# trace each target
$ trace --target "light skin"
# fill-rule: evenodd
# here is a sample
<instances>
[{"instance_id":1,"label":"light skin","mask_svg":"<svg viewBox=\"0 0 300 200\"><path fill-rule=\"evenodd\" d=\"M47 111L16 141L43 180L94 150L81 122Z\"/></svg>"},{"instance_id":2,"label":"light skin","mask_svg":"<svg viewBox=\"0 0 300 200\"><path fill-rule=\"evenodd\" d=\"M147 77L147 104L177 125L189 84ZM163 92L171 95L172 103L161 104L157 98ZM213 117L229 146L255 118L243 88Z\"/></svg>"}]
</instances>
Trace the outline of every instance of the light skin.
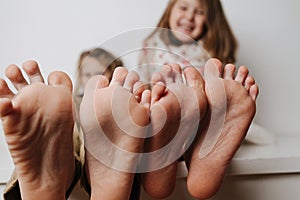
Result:
<instances>
[{"instance_id":1,"label":"light skin","mask_svg":"<svg viewBox=\"0 0 300 200\"><path fill-rule=\"evenodd\" d=\"M233 64L228 64L224 67L224 71L222 76L222 65L220 61L215 59L210 59L205 66L205 78L208 78L212 80L212 85L206 84L206 91L208 102L208 110L200 124L198 136L194 143L185 155L186 161L189 171L187 179L187 186L191 195L199 199L206 199L212 196L217 192L221 185L227 168L234 155L241 144L254 117L256 108L255 102L258 94L258 87L255 83L254 78L248 75L249 71L246 67L242 66L237 70L236 77L234 74L236 68ZM221 98L212 99L209 93L209 89L214 88L213 84L218 82L222 83L224 87L226 95L226 99L225 120L221 130L220 135L212 149L208 154L200 158L199 153L201 147L204 143L206 134L208 131L208 126L210 122L210 115L220 102Z\"/></svg>"},{"instance_id":2,"label":"light skin","mask_svg":"<svg viewBox=\"0 0 300 200\"><path fill-rule=\"evenodd\" d=\"M179 125L184 128L184 132L192 133L192 127L190 123L194 121L198 122L203 115L197 115L193 112L198 112L205 113L206 107L206 97L204 93L204 81L200 73L194 67L188 67L182 72L179 65L165 65L160 73L154 74L152 78L153 85L155 84L152 90L151 111L151 122L155 131L155 126L159 125L163 118L163 113L161 107L166 112L167 119L163 127L158 133L146 141L145 146L145 151L150 152L160 149L165 146L173 140L176 134L183 134L179 129ZM144 188L149 195L159 199L168 197L173 191L176 183L177 161L178 157L175 157L175 161L167 166L163 168L150 172L142 174L142 179ZM183 73L186 80L186 85L183 81L182 75ZM199 108L195 108L196 105Z\"/></svg>"},{"instance_id":3,"label":"light skin","mask_svg":"<svg viewBox=\"0 0 300 200\"><path fill-rule=\"evenodd\" d=\"M169 21L170 29L176 31L174 34L177 39L182 42L185 43L191 42L193 40L197 40L201 35L202 34L206 19L203 7L201 5L198 0L177 0L173 7L171 12L170 14ZM175 33L178 32L182 34Z\"/></svg>"},{"instance_id":4,"label":"light skin","mask_svg":"<svg viewBox=\"0 0 300 200\"><path fill-rule=\"evenodd\" d=\"M96 76L89 81L87 85L80 115L83 129L88 130L100 125L105 130L109 130L108 138L116 145L130 152L139 153L143 151L144 145L144 130L138 128L129 135L118 127L112 115L113 109L111 102L116 98L115 94L123 94L129 104L129 112L132 120L141 127L148 125L151 117L151 122L155 126L159 124L160 112L156 112L156 105L162 106L166 111L168 119L162 132L153 137L145 147L146 152L160 148L173 138L175 131L170 124L176 124L178 107L184 105L180 110L189 122L196 113L192 112L196 106L201 111L205 110L207 96L208 109L200 123L196 140L184 156L189 169L187 180L187 186L190 194L200 199L210 198L220 187L228 165L244 138L255 113L255 101L258 94L258 88L253 77L249 76L247 67L240 67L235 77L235 65L226 65L222 73L222 63L215 59L207 61L204 71L205 80L214 80L210 83L218 82L223 84L226 96L225 122L220 136L210 152L203 157L199 157L200 148L205 141L205 137L210 121L210 115L220 102L214 100L210 95L209 91L214 85L205 84L199 72L193 68L186 68L183 73L188 85L184 87L180 69L177 65L165 67L160 74L152 79L156 83L151 92L140 87L137 74L122 68L116 69L110 84L105 76ZM73 179L75 170L72 139L74 122L72 110L72 84L70 78L62 72L54 72L49 75L47 84L45 84L37 63L33 61L29 61L23 64L23 68L30 82L26 81L19 68L15 65L10 65L7 69L5 74L17 90L17 95L10 90L5 80L0 79L0 114L7 144L15 165L21 191L22 199L54 199L65 199L65 194ZM92 190L92 199L129 199L134 173L117 170L103 164L87 151L86 160L86 169ZM177 164L176 162L164 168L144 175L144 186L154 196L168 196L174 187ZM197 97L196 105L189 106L190 102L185 99L190 96L179 92L183 87L187 90L191 90ZM177 104L173 94L167 90L175 86L175 93L181 100L182 104ZM87 119L91 111L96 115L96 123L82 120ZM129 158L129 164L135 166L137 160ZM163 132L170 133L170 137L164 138ZM149 184L153 181L158 185ZM98 108L95 113L93 108ZM199 120L203 117L201 113Z\"/></svg>"},{"instance_id":5,"label":"light skin","mask_svg":"<svg viewBox=\"0 0 300 200\"><path fill-rule=\"evenodd\" d=\"M234 76L235 66L231 64L226 65L222 77L222 65L218 59L212 59L207 62L204 70L206 82L205 87L205 94L202 96L207 96L208 104L208 109L200 123L197 136L189 149L184 156L189 170L187 181L187 186L191 195L199 199L206 199L214 195L218 190L221 185L227 167L243 140L251 123L255 113L255 101L258 94L258 88L253 77L248 76L249 70L243 66L238 69L236 77ZM146 190L151 196L158 198L164 198L171 194L176 173L176 165L174 164L156 171L145 174L143 178L143 183ZM221 128L220 136L211 150L207 154L203 155L199 154L201 148L204 143L210 121L211 113L216 112L218 113L223 102L222 92L213 92L211 91L218 88L218 84L223 85L224 93L226 99L224 112L225 116L224 123ZM197 78L193 79L199 81L197 85L203 88L205 84L198 84L202 83L201 78L197 77L198 72L195 71L189 74L194 74ZM156 145L162 143L163 139L158 140L154 140L148 143ZM222 112L216 117L223 118ZM170 99L168 103L172 102ZM201 107L201 100L199 104ZM220 119L213 119L217 121ZM212 93L215 93L213 97Z\"/></svg>"},{"instance_id":6,"label":"light skin","mask_svg":"<svg viewBox=\"0 0 300 200\"><path fill-rule=\"evenodd\" d=\"M132 120L140 127L146 127L150 122L150 103L151 93L149 90L135 91L136 86L140 85L138 75L134 72L129 72L124 68L119 67L114 72L112 79L110 83L106 77L102 76L93 77L87 84L84 97L80 109L80 119L84 134L93 134L89 130L97 129L99 125L107 136L114 145L129 152L138 153L142 152L144 141L145 132L143 128L131 129L130 135L125 131L119 128L114 113L115 108L112 103L116 100L122 104L122 102L129 103L129 110L130 116L125 117L127 119L131 116ZM90 149L86 147L86 170L92 190L91 199L101 199L116 200L129 199L134 176L134 172L127 171L123 171L102 162L101 158L97 159L95 154L89 151ZM115 149L109 152L110 158L119 163L133 165L129 168L135 169L136 165L135 157L120 156L118 151ZM121 106L123 110L118 110L117 114L126 114L126 106ZM97 120L90 119L95 111ZM85 145L89 144L88 138ZM93 108L97 108L96 112Z\"/></svg>"},{"instance_id":7,"label":"light skin","mask_svg":"<svg viewBox=\"0 0 300 200\"><path fill-rule=\"evenodd\" d=\"M31 83L27 83L19 68L15 65L10 65L6 70L5 74L17 90L17 95L12 92L8 87L6 81L0 78L0 114L7 144L16 168L17 177L19 182L22 199L52 199L54 195L57 199L65 199L65 195L74 177L75 171L75 162L73 152L73 143L72 141L74 124L72 110L72 84L70 78L65 74L61 72L54 72L49 75L48 80L49 84L45 84L37 63L33 61L27 61L22 66Z\"/></svg>"},{"instance_id":8,"label":"light skin","mask_svg":"<svg viewBox=\"0 0 300 200\"><path fill-rule=\"evenodd\" d=\"M37 63L33 61L28 61L23 64L23 68L31 82L27 83L19 68L15 65L9 66L6 71L6 75L18 91L17 95L13 94L4 80L0 78L0 114L7 143L16 168L17 176L19 182L22 199L61 199L65 199L66 192L70 186L75 174L75 161L73 151L73 133L74 121L72 111L72 85L71 80L64 72L54 72L49 75L48 80L49 84L45 84ZM137 89L137 93L140 97L138 101L132 93L133 87L137 81L136 74L127 75L126 69L117 69L112 82L108 86L108 79L103 76L96 81L92 78L87 90L96 91L97 103L101 102L100 107L103 112L99 113L99 123L107 122L109 126L114 126L113 122L106 118L100 118L105 117L107 109L107 103L111 97L112 89L117 87L122 91L134 97L130 99L133 116L137 116L139 118L134 118L137 124L146 125L149 121L150 91ZM128 199L130 194L134 174L115 170L105 166L88 154L86 157L87 174L92 186L92 199ZM123 134L115 127L112 135L116 136L116 144L125 147L131 147L127 150L134 152L140 152L143 147L143 139L128 136ZM86 91L87 95L92 93Z\"/></svg>"},{"instance_id":9,"label":"light skin","mask_svg":"<svg viewBox=\"0 0 300 200\"><path fill-rule=\"evenodd\" d=\"M106 68L104 64L102 63L97 59L93 57L87 56L86 56L83 60L81 64L81 69L80 73L81 75L80 77L83 87L83 89L89 79L94 76L97 75L104 75L108 77L110 77L110 73L106 74L104 74Z\"/></svg>"}]
</instances>

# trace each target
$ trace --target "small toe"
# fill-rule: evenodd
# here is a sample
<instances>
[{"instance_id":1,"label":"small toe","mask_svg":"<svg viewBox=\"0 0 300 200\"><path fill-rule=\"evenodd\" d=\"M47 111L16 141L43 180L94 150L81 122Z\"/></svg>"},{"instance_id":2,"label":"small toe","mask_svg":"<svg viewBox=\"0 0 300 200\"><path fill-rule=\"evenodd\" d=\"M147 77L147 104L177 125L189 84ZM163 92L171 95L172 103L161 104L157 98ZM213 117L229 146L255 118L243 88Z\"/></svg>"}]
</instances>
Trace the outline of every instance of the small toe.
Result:
<instances>
[{"instance_id":1,"label":"small toe","mask_svg":"<svg viewBox=\"0 0 300 200\"><path fill-rule=\"evenodd\" d=\"M139 81L139 74L138 76L137 72L133 71L130 71L127 75L125 79L124 86L125 90L126 89L132 93L134 89L134 84Z\"/></svg>"},{"instance_id":2,"label":"small toe","mask_svg":"<svg viewBox=\"0 0 300 200\"><path fill-rule=\"evenodd\" d=\"M256 101L257 97L259 93L259 89L257 85L255 84L251 86L249 90L249 94L254 101Z\"/></svg>"},{"instance_id":3,"label":"small toe","mask_svg":"<svg viewBox=\"0 0 300 200\"><path fill-rule=\"evenodd\" d=\"M44 79L41 73L38 63L35 61L30 60L23 63L22 67L27 74L29 78L30 82L30 83L43 82L44 82Z\"/></svg>"},{"instance_id":4,"label":"small toe","mask_svg":"<svg viewBox=\"0 0 300 200\"><path fill-rule=\"evenodd\" d=\"M28 83L24 77L19 67L13 64L8 66L5 72L5 74L7 77L12 83L17 90L19 90L28 85Z\"/></svg>"},{"instance_id":5,"label":"small toe","mask_svg":"<svg viewBox=\"0 0 300 200\"><path fill-rule=\"evenodd\" d=\"M169 84L174 83L174 72L171 66L169 65L164 65L161 71L161 74L164 81L164 83L168 85Z\"/></svg>"},{"instance_id":6,"label":"small toe","mask_svg":"<svg viewBox=\"0 0 300 200\"><path fill-rule=\"evenodd\" d=\"M163 82L159 82L155 84L152 89L151 100L151 105L152 105L156 102L164 95L166 88L165 84Z\"/></svg>"},{"instance_id":7,"label":"small toe","mask_svg":"<svg viewBox=\"0 0 300 200\"><path fill-rule=\"evenodd\" d=\"M6 98L4 97L11 98L12 98L14 94L13 93L9 88L7 83L4 79L0 78L0 98Z\"/></svg>"},{"instance_id":8,"label":"small toe","mask_svg":"<svg viewBox=\"0 0 300 200\"><path fill-rule=\"evenodd\" d=\"M235 81L236 81L244 85L244 83L249 73L249 71L247 67L243 66L241 66L238 70L236 77L235 76Z\"/></svg>"},{"instance_id":9,"label":"small toe","mask_svg":"<svg viewBox=\"0 0 300 200\"><path fill-rule=\"evenodd\" d=\"M247 90L248 92L250 88L250 87L255 84L255 80L254 77L250 76L248 76L245 81L245 84L244 85Z\"/></svg>"},{"instance_id":10,"label":"small toe","mask_svg":"<svg viewBox=\"0 0 300 200\"><path fill-rule=\"evenodd\" d=\"M226 80L233 80L235 71L236 69L235 65L231 64L226 64L228 65L225 65L224 69L223 78Z\"/></svg>"}]
</instances>

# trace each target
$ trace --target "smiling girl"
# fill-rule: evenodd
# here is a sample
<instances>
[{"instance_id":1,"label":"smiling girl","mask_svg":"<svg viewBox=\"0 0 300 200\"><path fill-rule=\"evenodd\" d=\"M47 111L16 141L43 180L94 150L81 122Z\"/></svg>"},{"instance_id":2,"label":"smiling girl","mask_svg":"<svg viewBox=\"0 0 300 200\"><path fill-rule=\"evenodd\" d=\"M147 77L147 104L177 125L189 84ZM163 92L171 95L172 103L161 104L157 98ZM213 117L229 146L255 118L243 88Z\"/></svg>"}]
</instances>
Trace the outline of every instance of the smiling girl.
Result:
<instances>
[{"instance_id":1,"label":"smiling girl","mask_svg":"<svg viewBox=\"0 0 300 200\"><path fill-rule=\"evenodd\" d=\"M170 1L156 28L144 41L142 50L139 59L139 71L143 80L150 82L152 74L160 69L162 65L169 64L178 64L183 68L193 66L202 70L207 60L211 57L218 58L223 64L235 62L235 53L237 46L237 42L233 34L225 16L220 0L170 0ZM166 198L173 192L175 185L177 165L179 161L173 161L175 162L166 167L156 171L148 173L142 174L142 180L145 191L151 196L157 198ZM149 147L154 142L149 140Z\"/></svg>"},{"instance_id":2,"label":"smiling girl","mask_svg":"<svg viewBox=\"0 0 300 200\"><path fill-rule=\"evenodd\" d=\"M202 68L209 57L214 57L219 59L224 63L235 63L235 53L237 46L237 42L225 16L220 0L170 0L170 1L155 30L144 40L142 53L140 54L139 61L139 66L151 66L176 63L180 64L182 68L192 65L198 68ZM150 76L153 72L153 69L147 69Z\"/></svg>"}]
</instances>

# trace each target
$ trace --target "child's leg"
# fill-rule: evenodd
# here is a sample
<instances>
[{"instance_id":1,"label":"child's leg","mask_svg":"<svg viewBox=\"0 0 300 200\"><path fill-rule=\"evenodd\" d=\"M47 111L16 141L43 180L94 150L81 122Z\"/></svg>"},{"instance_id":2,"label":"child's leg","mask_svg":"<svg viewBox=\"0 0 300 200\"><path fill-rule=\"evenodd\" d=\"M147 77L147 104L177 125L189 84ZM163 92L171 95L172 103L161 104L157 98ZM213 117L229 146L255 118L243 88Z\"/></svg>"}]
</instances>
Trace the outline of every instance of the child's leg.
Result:
<instances>
[{"instance_id":1,"label":"child's leg","mask_svg":"<svg viewBox=\"0 0 300 200\"><path fill-rule=\"evenodd\" d=\"M221 63L217 60L209 60L205 67L206 90L209 107L209 111L201 123L197 140L192 147L187 153L187 164L189 168L189 172L187 182L188 189L191 195L201 199L205 199L210 197L216 193L222 182L227 167L232 158L242 142L246 134L255 113L255 101L258 94L258 88L254 81L253 77L248 76L248 68L241 67L234 78L235 66L230 64L225 66L223 77L219 78L221 71ZM215 84L221 84L225 94L224 99L221 95L222 91L216 92L212 90L219 87ZM214 128L216 131L220 130L220 133L213 133L209 130ZM223 122L220 127L213 127L219 122ZM222 113L222 104L224 108L224 113ZM216 134L220 136L215 138ZM205 146L205 148L200 149Z\"/></svg>"},{"instance_id":2,"label":"child's leg","mask_svg":"<svg viewBox=\"0 0 300 200\"><path fill-rule=\"evenodd\" d=\"M9 66L6 71L6 75L18 91L17 95L13 94L3 79L0 79L0 114L7 144L15 165L21 192L22 199L53 199L65 199L66 192L73 179L75 171L75 162L73 152L73 142L72 138L73 130L72 97L72 84L70 78L65 74L61 72L54 72L48 76L49 85L45 84L37 63L33 61L29 61L23 64L23 68L30 80L30 84L27 83L19 68L14 65Z\"/></svg>"},{"instance_id":3,"label":"child's leg","mask_svg":"<svg viewBox=\"0 0 300 200\"><path fill-rule=\"evenodd\" d=\"M165 149L166 156L150 158L150 166L157 162L162 164L162 166L142 175L143 184L144 188L149 195L156 198L164 198L170 195L173 191L176 182L177 160L184 151L181 147L183 147L187 137L193 136L193 130L197 130L199 121L202 116L199 115L199 111L204 113L206 108L206 97L204 91L204 82L200 74L196 69L191 67L184 70L184 74L186 79L187 85L183 82L181 69L179 65L173 65L171 66L164 66L161 72L153 75L153 83L157 83L153 87L152 91L151 110L151 121L153 126L152 137L146 140L145 149L148 152L156 152L154 151Z\"/></svg>"},{"instance_id":4,"label":"child's leg","mask_svg":"<svg viewBox=\"0 0 300 200\"><path fill-rule=\"evenodd\" d=\"M134 94L134 88L138 83L138 75L133 72L129 72L124 68L117 68L114 73L111 83L103 76L97 76L92 78L87 84L84 94L85 94L80 109L80 120L85 136L86 160L86 170L87 176L91 185L91 199L121 200L129 198L137 164L138 154L142 152L144 143L144 139L146 132L146 128L150 121L149 111L151 94L149 90L141 91L141 95L138 99Z\"/></svg>"}]
</instances>

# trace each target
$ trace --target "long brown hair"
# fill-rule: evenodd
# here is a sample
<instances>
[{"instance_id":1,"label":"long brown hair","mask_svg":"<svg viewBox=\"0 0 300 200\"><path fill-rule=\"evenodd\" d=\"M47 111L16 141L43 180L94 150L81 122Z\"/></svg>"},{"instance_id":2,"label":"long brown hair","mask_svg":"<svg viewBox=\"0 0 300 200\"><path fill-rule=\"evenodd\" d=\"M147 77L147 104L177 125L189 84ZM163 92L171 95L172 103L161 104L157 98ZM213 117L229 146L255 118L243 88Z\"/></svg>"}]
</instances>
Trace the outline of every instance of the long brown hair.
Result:
<instances>
[{"instance_id":1,"label":"long brown hair","mask_svg":"<svg viewBox=\"0 0 300 200\"><path fill-rule=\"evenodd\" d=\"M198 0L200 4L204 7L205 11L206 21L203 34L202 33L201 37L197 40L202 42L205 48L212 57L215 57L221 60L225 63L230 63L228 62L234 63L236 59L235 55L237 47L237 41L231 29L227 20L221 4L220 0ZM170 0L168 5L157 26L157 29L147 38L150 38L159 28L163 28L170 29L169 20L171 12L177 0Z\"/></svg>"}]
</instances>

